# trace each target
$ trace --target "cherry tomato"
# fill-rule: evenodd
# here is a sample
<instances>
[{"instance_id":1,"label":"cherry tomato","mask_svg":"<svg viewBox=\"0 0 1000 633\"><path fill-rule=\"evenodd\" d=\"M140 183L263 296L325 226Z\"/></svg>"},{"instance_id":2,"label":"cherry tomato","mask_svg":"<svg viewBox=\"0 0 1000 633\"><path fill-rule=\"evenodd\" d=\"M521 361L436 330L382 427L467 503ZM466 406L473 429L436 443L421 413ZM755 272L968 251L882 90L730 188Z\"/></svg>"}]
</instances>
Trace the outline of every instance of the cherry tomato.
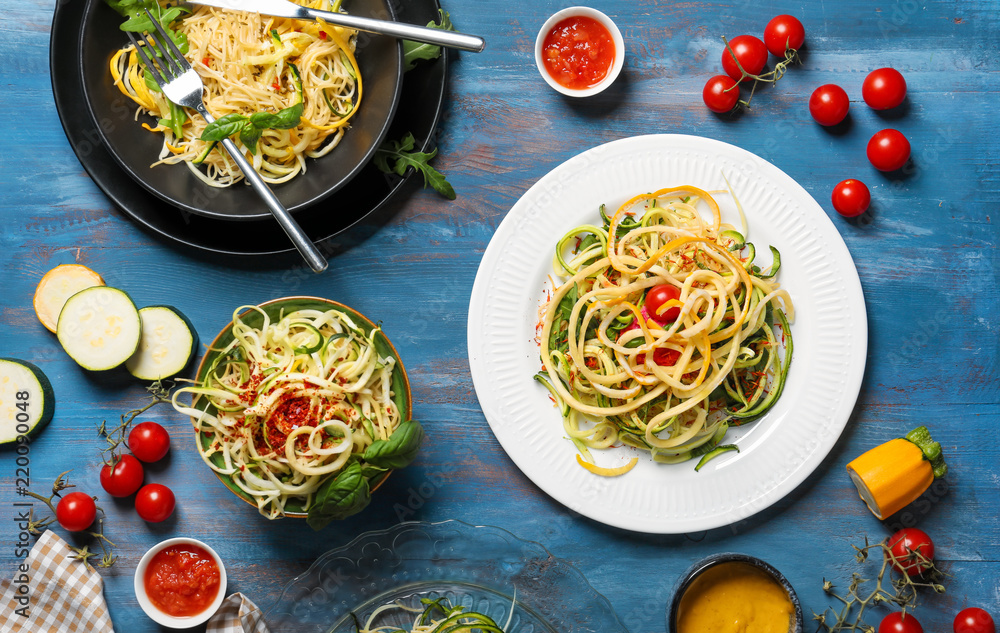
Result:
<instances>
[{"instance_id":1,"label":"cherry tomato","mask_svg":"<svg viewBox=\"0 0 1000 633\"><path fill-rule=\"evenodd\" d=\"M100 482L103 489L113 497L127 497L136 492L142 485L144 474L143 466L134 456L125 454L117 457L112 466L105 463L100 472Z\"/></svg>"},{"instance_id":2,"label":"cherry tomato","mask_svg":"<svg viewBox=\"0 0 1000 633\"><path fill-rule=\"evenodd\" d=\"M809 100L809 109L812 116L820 125L829 126L835 125L843 121L849 110L849 98L846 92L840 87L834 84L825 84L815 89Z\"/></svg>"},{"instance_id":3,"label":"cherry tomato","mask_svg":"<svg viewBox=\"0 0 1000 633\"><path fill-rule=\"evenodd\" d=\"M68 531L75 532L86 530L93 524L96 518L96 507L94 499L85 493L81 492L71 492L61 498L56 508L56 517L59 524Z\"/></svg>"},{"instance_id":4,"label":"cherry tomato","mask_svg":"<svg viewBox=\"0 0 1000 633\"><path fill-rule=\"evenodd\" d=\"M900 612L892 612L883 618L878 627L878 633L923 633L923 628L912 614L906 614L905 616Z\"/></svg>"},{"instance_id":5,"label":"cherry tomato","mask_svg":"<svg viewBox=\"0 0 1000 633\"><path fill-rule=\"evenodd\" d=\"M785 14L774 17L766 26L764 32L764 42L769 52L775 56L784 58L787 50L797 50L802 47L805 37L804 27L798 19L790 15Z\"/></svg>"},{"instance_id":6,"label":"cherry tomato","mask_svg":"<svg viewBox=\"0 0 1000 633\"><path fill-rule=\"evenodd\" d=\"M170 448L169 435L162 426L154 422L146 421L135 426L129 434L128 441L129 448L135 457L144 462L151 463L162 459Z\"/></svg>"},{"instance_id":7,"label":"cherry tomato","mask_svg":"<svg viewBox=\"0 0 1000 633\"><path fill-rule=\"evenodd\" d=\"M933 560L934 552L934 545L930 537L924 531L914 528L904 528L891 535L886 542L896 562L894 567L910 576L915 576L920 574L928 568L928 564L922 564L917 553L929 560Z\"/></svg>"},{"instance_id":8,"label":"cherry tomato","mask_svg":"<svg viewBox=\"0 0 1000 633\"><path fill-rule=\"evenodd\" d=\"M654 355L653 357L654 363L660 366L674 366L680 357L680 353L675 350L667 348L658 348L654 350Z\"/></svg>"},{"instance_id":9,"label":"cherry tomato","mask_svg":"<svg viewBox=\"0 0 1000 633\"><path fill-rule=\"evenodd\" d=\"M153 483L143 486L136 495L135 502L136 511L143 520L155 523L164 521L172 514L175 506L175 497L171 490L162 484Z\"/></svg>"},{"instance_id":10,"label":"cherry tomato","mask_svg":"<svg viewBox=\"0 0 1000 633\"><path fill-rule=\"evenodd\" d=\"M676 287L670 284L661 284L650 288L647 292L645 302L645 306L650 318L662 325L671 324L675 321L680 313L680 306L667 307L661 315L659 312L661 307L669 301L679 299L680 295L680 290Z\"/></svg>"},{"instance_id":11,"label":"cherry tomato","mask_svg":"<svg viewBox=\"0 0 1000 633\"><path fill-rule=\"evenodd\" d=\"M739 99L739 90L737 86L737 82L728 76L724 75L717 75L709 79L703 90L703 99L707 107L712 111L718 113L726 113L732 111L736 106Z\"/></svg>"},{"instance_id":12,"label":"cherry tomato","mask_svg":"<svg viewBox=\"0 0 1000 633\"><path fill-rule=\"evenodd\" d=\"M959 612L954 621L953 628L955 633L996 633L996 627L993 619L989 613L980 608L974 607L970 607Z\"/></svg>"},{"instance_id":13,"label":"cherry tomato","mask_svg":"<svg viewBox=\"0 0 1000 633\"><path fill-rule=\"evenodd\" d=\"M863 82L862 95L865 102L875 110L884 110L898 107L903 101L906 94L906 82L901 73L891 68L881 68L871 72Z\"/></svg>"},{"instance_id":14,"label":"cherry tomato","mask_svg":"<svg viewBox=\"0 0 1000 633\"><path fill-rule=\"evenodd\" d=\"M909 158L911 150L909 142L902 133L894 129L884 129L874 134L867 146L867 156L870 162L878 169L882 171L894 171L903 167Z\"/></svg>"},{"instance_id":15,"label":"cherry tomato","mask_svg":"<svg viewBox=\"0 0 1000 633\"><path fill-rule=\"evenodd\" d=\"M862 181L855 179L846 179L837 184L833 190L831 198L834 209L844 217L856 217L864 213L869 207L871 199L869 189Z\"/></svg>"},{"instance_id":16,"label":"cherry tomato","mask_svg":"<svg viewBox=\"0 0 1000 633\"><path fill-rule=\"evenodd\" d=\"M728 49L723 49L722 60L722 67L726 74L737 81L745 81L752 78L745 75L736 64L737 60L748 75L759 75L763 70L767 61L768 50L764 43L757 37L750 35L739 35L728 42L735 56L735 61Z\"/></svg>"}]
</instances>

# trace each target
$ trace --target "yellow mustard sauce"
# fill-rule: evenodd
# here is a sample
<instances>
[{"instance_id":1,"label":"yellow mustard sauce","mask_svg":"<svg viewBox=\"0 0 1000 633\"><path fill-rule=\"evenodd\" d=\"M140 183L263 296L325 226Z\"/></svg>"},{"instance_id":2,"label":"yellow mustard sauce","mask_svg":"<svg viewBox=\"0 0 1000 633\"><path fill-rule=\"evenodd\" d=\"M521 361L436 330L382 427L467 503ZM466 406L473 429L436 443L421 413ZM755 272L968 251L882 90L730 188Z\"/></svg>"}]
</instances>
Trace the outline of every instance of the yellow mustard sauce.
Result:
<instances>
[{"instance_id":1,"label":"yellow mustard sauce","mask_svg":"<svg viewBox=\"0 0 1000 633\"><path fill-rule=\"evenodd\" d=\"M794 608L784 588L765 572L751 565L738 562L729 562L710 567L693 581L683 595L678 609L677 624L679 633L789 633L793 620Z\"/></svg>"}]
</instances>

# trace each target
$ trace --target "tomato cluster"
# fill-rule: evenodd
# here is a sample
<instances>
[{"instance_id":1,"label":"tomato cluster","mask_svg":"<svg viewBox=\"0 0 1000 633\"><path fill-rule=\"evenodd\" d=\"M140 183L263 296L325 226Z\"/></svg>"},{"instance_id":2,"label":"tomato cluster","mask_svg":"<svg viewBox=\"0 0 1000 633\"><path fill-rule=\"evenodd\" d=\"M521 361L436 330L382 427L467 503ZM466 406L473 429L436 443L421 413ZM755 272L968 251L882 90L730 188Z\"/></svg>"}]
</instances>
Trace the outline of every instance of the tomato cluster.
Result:
<instances>
[{"instance_id":1,"label":"tomato cluster","mask_svg":"<svg viewBox=\"0 0 1000 633\"><path fill-rule=\"evenodd\" d=\"M989 613L983 609L976 607L970 607L959 612L954 620L953 627L954 633L996 633L996 627L994 621ZM885 616L878 626L877 633L924 633L923 627L913 615L908 613L892 612Z\"/></svg>"},{"instance_id":2,"label":"tomato cluster","mask_svg":"<svg viewBox=\"0 0 1000 633\"><path fill-rule=\"evenodd\" d=\"M722 51L721 66L726 75L717 75L710 78L703 89L703 101L711 111L722 114L733 111L740 101L739 83L760 81L775 82L783 73L786 65L797 59L797 51L804 45L805 31L801 21L790 15L779 15L772 19L765 28L763 40L753 35L739 35L726 42L726 48ZM769 53L782 59L770 73L764 73Z\"/></svg>"},{"instance_id":3,"label":"tomato cluster","mask_svg":"<svg viewBox=\"0 0 1000 633\"><path fill-rule=\"evenodd\" d=\"M935 549L933 541L928 534L918 528L905 528L896 532L885 540L885 557L897 573L913 577L924 575L932 569ZM970 607L962 610L956 615L953 625L954 633L996 633L995 623L990 614L982 608ZM878 626L877 633L923 633L924 629L919 622L911 613L891 612L884 617Z\"/></svg>"},{"instance_id":4,"label":"tomato cluster","mask_svg":"<svg viewBox=\"0 0 1000 633\"><path fill-rule=\"evenodd\" d=\"M150 484L143 486L144 468L141 462L152 463L164 458L170 448L169 435L163 427L155 422L145 421L132 428L129 434L127 444L132 454L124 454L113 457L111 463L103 466L100 473L100 481L104 490L113 497L127 497L135 494L135 509L141 518L149 522L162 522L172 514L175 504L175 499L171 489L161 484Z\"/></svg>"},{"instance_id":5,"label":"tomato cluster","mask_svg":"<svg viewBox=\"0 0 1000 633\"><path fill-rule=\"evenodd\" d=\"M703 101L711 111L722 114L733 112L741 102L746 106L750 100L740 102L740 84L752 81L776 82L781 76L787 65L796 60L798 51L805 43L805 30L801 22L791 15L778 15L765 26L763 41L752 35L739 35L726 42L721 61L724 74L711 77L703 88ZM891 68L880 68L870 72L862 84L862 98L874 110L889 110L902 105L906 95L906 81L902 74ZM873 135L867 146L867 158L880 171L890 172L900 169L909 161L911 147L905 136L896 129L884 129ZM808 103L810 114L822 126L837 126L845 120L850 109L850 98L844 88L835 84L824 84L813 90ZM846 179L834 188L831 198L835 211L846 217L856 217L866 212L872 199L867 186L859 179ZM771 71L765 73L769 53L781 59Z\"/></svg>"}]
</instances>

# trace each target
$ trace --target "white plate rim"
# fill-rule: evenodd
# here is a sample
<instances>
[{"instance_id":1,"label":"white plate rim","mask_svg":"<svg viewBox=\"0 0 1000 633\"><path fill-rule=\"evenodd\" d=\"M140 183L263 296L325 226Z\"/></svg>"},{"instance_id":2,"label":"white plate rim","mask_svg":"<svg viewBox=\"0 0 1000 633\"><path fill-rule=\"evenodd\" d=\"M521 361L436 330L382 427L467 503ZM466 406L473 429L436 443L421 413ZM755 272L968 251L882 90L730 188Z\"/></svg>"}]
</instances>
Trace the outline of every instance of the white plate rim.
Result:
<instances>
[{"instance_id":1,"label":"white plate rim","mask_svg":"<svg viewBox=\"0 0 1000 633\"><path fill-rule=\"evenodd\" d=\"M828 216L806 190L774 165L741 148L709 138L676 134L659 134L623 138L586 150L549 171L518 200L500 224L483 255L470 298L467 335L470 369L478 400L493 433L516 466L543 491L573 511L601 523L633 531L662 534L695 532L724 526L751 517L789 494L820 465L842 434L856 402L864 374L867 352L867 316L861 283L848 248ZM741 453L728 453L694 474L693 464L655 465L647 454L625 447L597 453L598 464L614 467L639 454L639 466L621 478L602 478L577 466L574 446L564 437L559 416L543 388L531 379L540 366L534 332L543 291L540 282L551 269L551 253L557 238L576 225L596 219L599 203L612 209L634 194L684 183L708 189L723 189L728 179L748 215L749 239L756 244L761 263L768 261L767 245L775 245L783 254L779 281L788 288L796 305L795 350L787 387L777 405L761 420L726 437L741 445Z\"/></svg>"}]
</instances>

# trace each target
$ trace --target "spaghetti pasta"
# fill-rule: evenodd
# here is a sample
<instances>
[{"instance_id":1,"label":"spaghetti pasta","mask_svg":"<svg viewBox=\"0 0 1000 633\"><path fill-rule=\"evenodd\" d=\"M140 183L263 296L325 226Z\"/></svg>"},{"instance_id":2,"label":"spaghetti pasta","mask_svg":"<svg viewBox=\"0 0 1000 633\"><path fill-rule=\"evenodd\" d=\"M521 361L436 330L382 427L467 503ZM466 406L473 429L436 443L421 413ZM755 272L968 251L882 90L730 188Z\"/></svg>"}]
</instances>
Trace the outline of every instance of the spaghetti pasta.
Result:
<instances>
[{"instance_id":1,"label":"spaghetti pasta","mask_svg":"<svg viewBox=\"0 0 1000 633\"><path fill-rule=\"evenodd\" d=\"M197 6L190 14L182 14L172 25L188 60L201 76L205 87L203 99L209 112L217 119L230 115L250 116L262 112L274 113L301 103L303 108L298 124L288 129L265 129L255 148L236 142L265 181L274 184L287 181L307 170L307 159L325 156L338 145L361 101L362 80L354 54L356 31L326 24ZM243 180L243 173L223 150L213 150L215 143L199 140L208 123L196 112L187 112L169 102L147 74L131 44L112 56L109 67L116 87L139 106L135 115L145 112L158 119L156 127L142 126L165 137L159 158L153 165L184 163L205 183L221 188ZM340 0L299 0L314 8L339 11Z\"/></svg>"},{"instance_id":2,"label":"spaghetti pasta","mask_svg":"<svg viewBox=\"0 0 1000 633\"><path fill-rule=\"evenodd\" d=\"M579 450L581 463L597 474L622 475L635 463L617 470L589 467L594 461L590 449L604 449L619 442L649 451L657 462L674 463L706 454L721 441L730 426L759 418L779 398L791 360L792 340L788 322L795 319L790 294L774 280L780 266L780 253L771 246L774 261L766 272L754 264L755 250L740 232L722 222L719 206L711 194L695 187L685 186L634 196L609 218L601 207L603 226L586 225L573 228L558 241L553 262L555 276L560 280L543 306L539 342L543 370L534 377L548 388L562 411L565 432ZM711 212L706 219L699 206Z\"/></svg>"}]
</instances>

